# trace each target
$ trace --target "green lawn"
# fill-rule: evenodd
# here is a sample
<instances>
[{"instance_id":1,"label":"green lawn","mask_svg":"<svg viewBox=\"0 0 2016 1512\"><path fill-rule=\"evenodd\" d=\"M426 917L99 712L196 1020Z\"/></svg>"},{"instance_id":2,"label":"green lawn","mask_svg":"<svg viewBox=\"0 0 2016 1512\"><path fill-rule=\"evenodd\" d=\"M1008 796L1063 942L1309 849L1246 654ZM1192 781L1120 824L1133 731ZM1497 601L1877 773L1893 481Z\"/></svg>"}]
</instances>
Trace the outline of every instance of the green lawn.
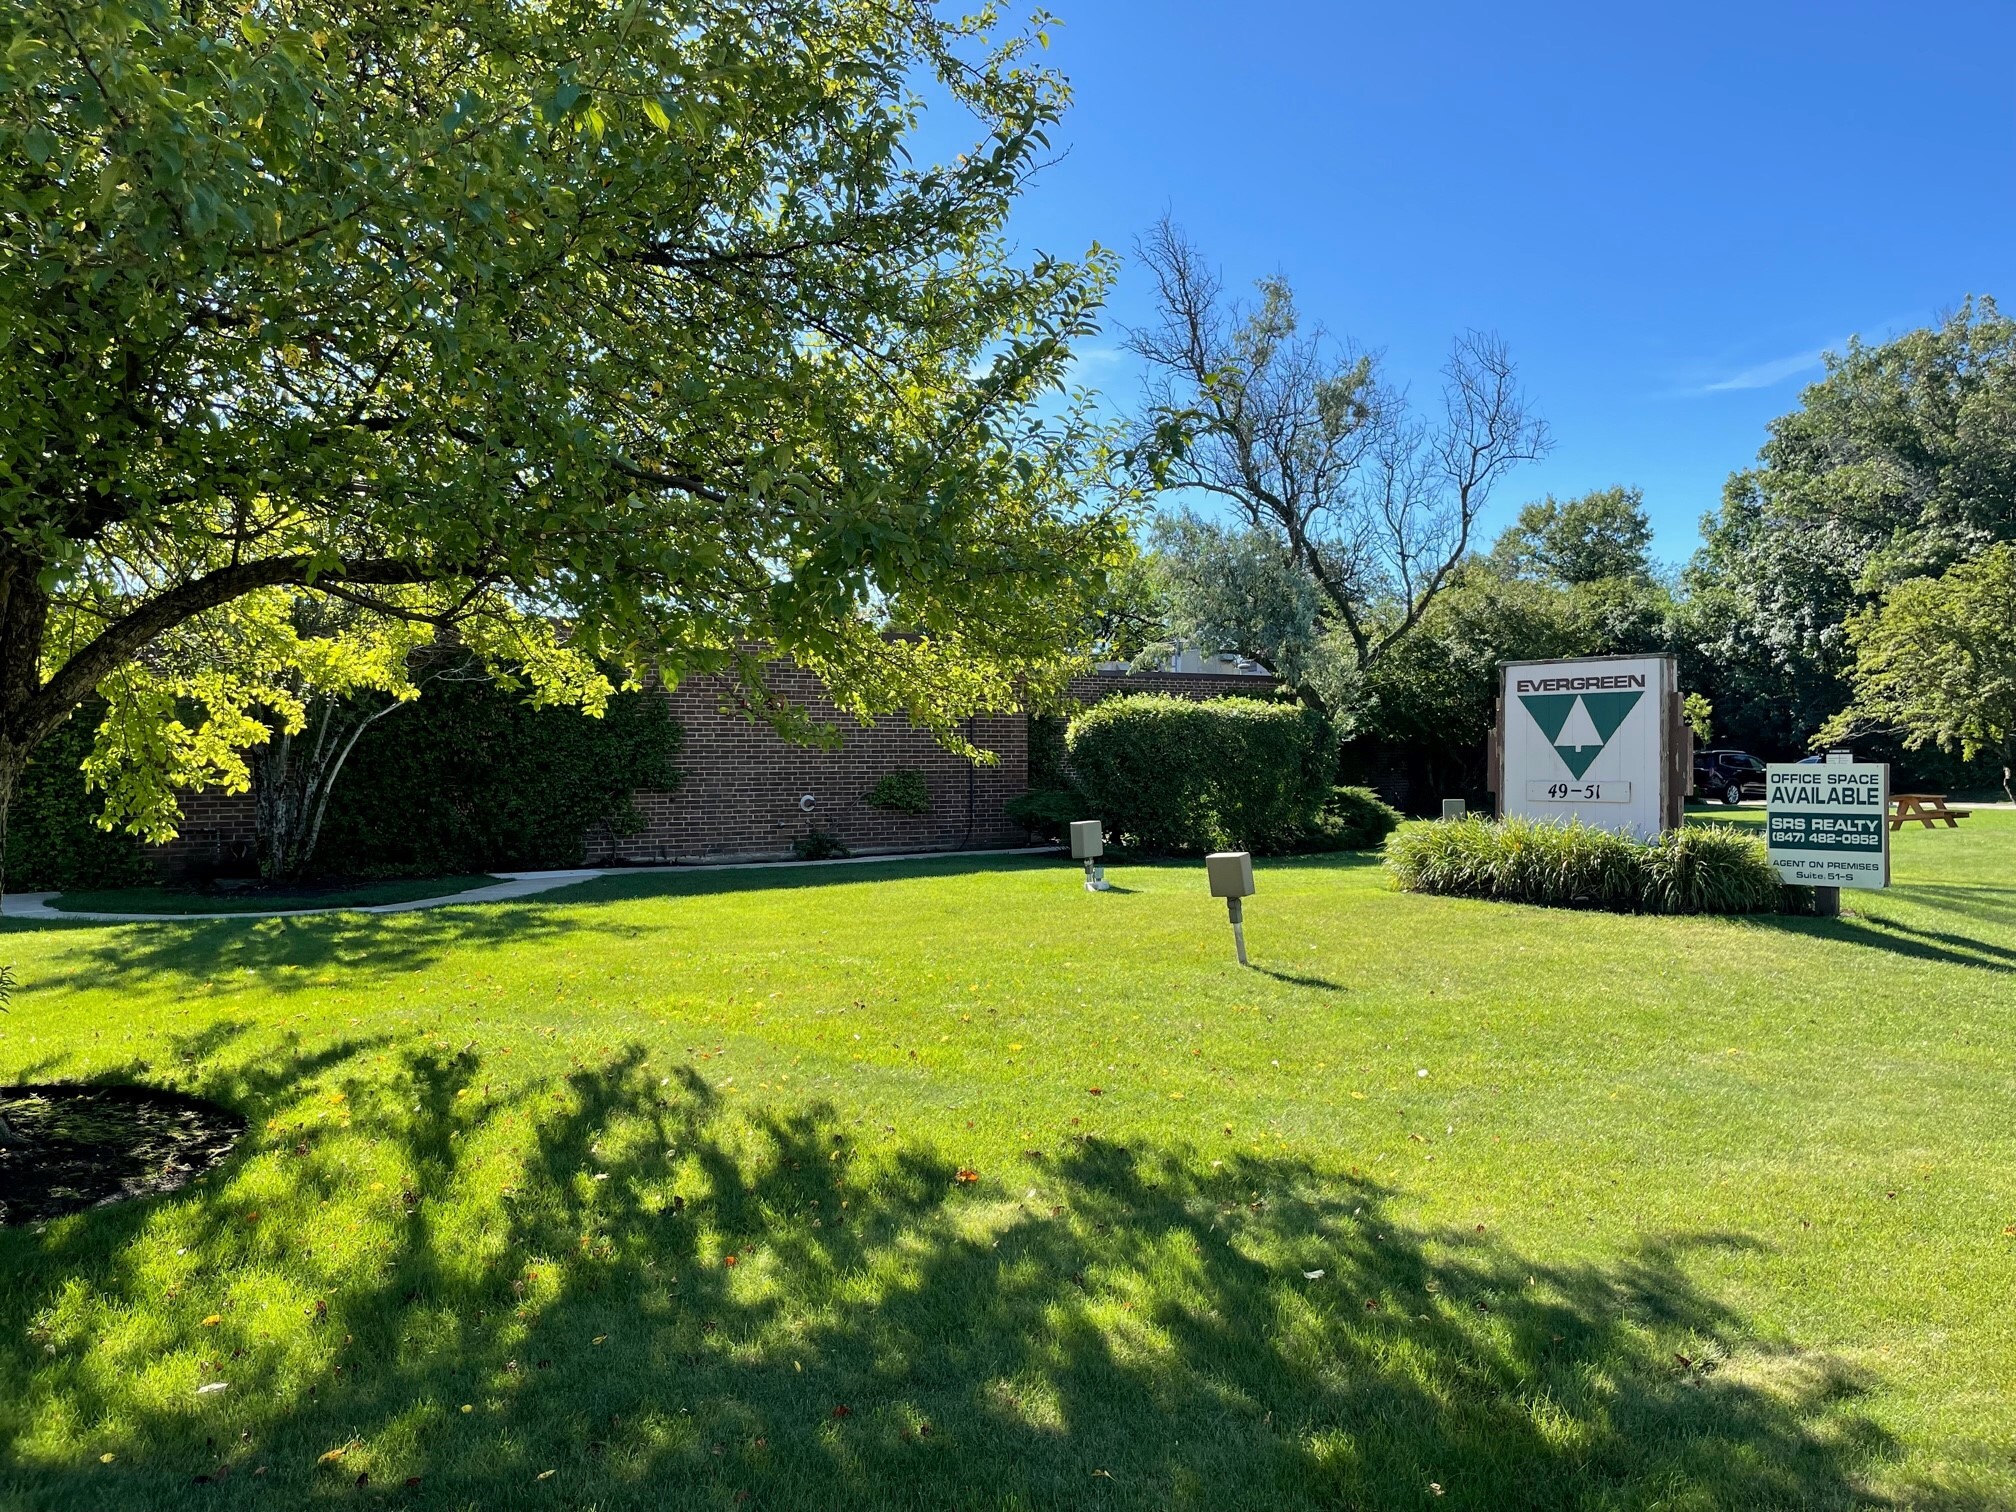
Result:
<instances>
[{"instance_id":1,"label":"green lawn","mask_svg":"<svg viewBox=\"0 0 2016 1512\"><path fill-rule=\"evenodd\" d=\"M501 879L488 875L467 875L446 878L408 879L292 889L204 890L167 886L139 887L68 892L49 900L50 906L61 911L162 914L258 913L299 909L360 907L447 896L496 884Z\"/></svg>"},{"instance_id":2,"label":"green lawn","mask_svg":"<svg viewBox=\"0 0 2016 1512\"><path fill-rule=\"evenodd\" d=\"M1896 887L1835 920L1651 920L1394 895L1364 857L1261 863L1243 973L1197 866L1113 867L1114 893L1088 896L1062 859L611 878L523 902L392 916L10 928L21 990L0 1026L0 1080L140 1076L230 1101L254 1119L242 1155L187 1192L0 1235L0 1507L881 1508L1709 1507L2016 1506L2016 813L1899 837Z\"/></svg>"}]
</instances>

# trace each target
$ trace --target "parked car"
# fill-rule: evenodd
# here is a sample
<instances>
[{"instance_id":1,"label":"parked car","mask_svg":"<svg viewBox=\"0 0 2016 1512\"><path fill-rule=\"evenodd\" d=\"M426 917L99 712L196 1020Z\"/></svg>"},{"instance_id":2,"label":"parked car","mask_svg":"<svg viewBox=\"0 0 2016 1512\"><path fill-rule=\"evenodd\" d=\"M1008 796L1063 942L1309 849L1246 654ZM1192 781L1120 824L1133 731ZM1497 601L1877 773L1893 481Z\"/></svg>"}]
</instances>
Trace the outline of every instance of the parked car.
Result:
<instances>
[{"instance_id":1,"label":"parked car","mask_svg":"<svg viewBox=\"0 0 2016 1512\"><path fill-rule=\"evenodd\" d=\"M1766 790L1766 763L1748 753L1738 750L1713 750L1695 753L1694 778L1697 793L1731 805L1739 804L1747 798L1764 798Z\"/></svg>"}]
</instances>

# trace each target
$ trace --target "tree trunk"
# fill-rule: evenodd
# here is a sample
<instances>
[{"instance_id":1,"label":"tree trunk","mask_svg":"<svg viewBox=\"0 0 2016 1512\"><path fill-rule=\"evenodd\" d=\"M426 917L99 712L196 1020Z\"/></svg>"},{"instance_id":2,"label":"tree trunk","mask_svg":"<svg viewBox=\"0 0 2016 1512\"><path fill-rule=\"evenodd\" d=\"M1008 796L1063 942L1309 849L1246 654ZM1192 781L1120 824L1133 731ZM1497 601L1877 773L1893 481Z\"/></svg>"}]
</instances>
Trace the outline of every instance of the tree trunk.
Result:
<instances>
[{"instance_id":1,"label":"tree trunk","mask_svg":"<svg viewBox=\"0 0 2016 1512\"><path fill-rule=\"evenodd\" d=\"M0 911L4 911L6 857L9 813L17 773L22 762L16 758L11 742L0 742L0 795ZM4 1116L0 1114L0 1145L19 1147L27 1142L13 1131ZM4 990L0 990L0 1011L5 1011L6 1005Z\"/></svg>"},{"instance_id":2,"label":"tree trunk","mask_svg":"<svg viewBox=\"0 0 2016 1512\"><path fill-rule=\"evenodd\" d=\"M313 857L336 781L365 729L403 704L389 698L374 709L355 701L316 695L306 727L297 736L279 732L252 758L256 844L261 879L270 882L295 880L305 873Z\"/></svg>"}]
</instances>

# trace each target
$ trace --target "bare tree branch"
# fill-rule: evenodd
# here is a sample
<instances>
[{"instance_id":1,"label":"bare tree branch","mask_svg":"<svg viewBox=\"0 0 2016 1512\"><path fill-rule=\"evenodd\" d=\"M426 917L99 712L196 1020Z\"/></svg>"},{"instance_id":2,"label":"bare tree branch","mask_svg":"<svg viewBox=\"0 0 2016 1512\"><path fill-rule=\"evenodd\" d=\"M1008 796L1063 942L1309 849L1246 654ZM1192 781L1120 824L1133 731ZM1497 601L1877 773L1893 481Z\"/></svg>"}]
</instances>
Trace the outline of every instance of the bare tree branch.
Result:
<instances>
[{"instance_id":1,"label":"bare tree branch","mask_svg":"<svg viewBox=\"0 0 2016 1512\"><path fill-rule=\"evenodd\" d=\"M1426 421L1380 375L1380 357L1303 324L1285 278L1260 279L1253 305L1227 299L1219 276L1166 216L1136 247L1156 286L1156 321L1127 333L1127 346L1148 365L1141 446L1153 487L1207 494L1226 502L1247 528L1269 535L1321 592L1328 622L1347 634L1361 670L1412 630L1470 547L1475 521L1504 474L1550 449L1546 426L1531 413L1503 342L1474 330L1457 339L1444 372L1442 415ZM1148 445L1149 438L1174 436L1176 444Z\"/></svg>"}]
</instances>

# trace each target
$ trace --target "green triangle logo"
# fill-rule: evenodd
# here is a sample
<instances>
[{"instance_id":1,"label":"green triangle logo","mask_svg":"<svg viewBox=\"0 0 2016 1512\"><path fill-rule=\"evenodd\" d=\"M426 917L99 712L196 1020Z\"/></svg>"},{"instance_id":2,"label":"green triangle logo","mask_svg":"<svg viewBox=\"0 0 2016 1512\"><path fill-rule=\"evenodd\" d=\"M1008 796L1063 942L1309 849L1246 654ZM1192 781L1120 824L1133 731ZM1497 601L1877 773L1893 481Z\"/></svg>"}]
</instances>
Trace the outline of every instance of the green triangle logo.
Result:
<instances>
[{"instance_id":1,"label":"green triangle logo","mask_svg":"<svg viewBox=\"0 0 2016 1512\"><path fill-rule=\"evenodd\" d=\"M1576 780L1581 779L1643 696L1642 691L1575 694L1520 694L1520 700Z\"/></svg>"}]
</instances>

